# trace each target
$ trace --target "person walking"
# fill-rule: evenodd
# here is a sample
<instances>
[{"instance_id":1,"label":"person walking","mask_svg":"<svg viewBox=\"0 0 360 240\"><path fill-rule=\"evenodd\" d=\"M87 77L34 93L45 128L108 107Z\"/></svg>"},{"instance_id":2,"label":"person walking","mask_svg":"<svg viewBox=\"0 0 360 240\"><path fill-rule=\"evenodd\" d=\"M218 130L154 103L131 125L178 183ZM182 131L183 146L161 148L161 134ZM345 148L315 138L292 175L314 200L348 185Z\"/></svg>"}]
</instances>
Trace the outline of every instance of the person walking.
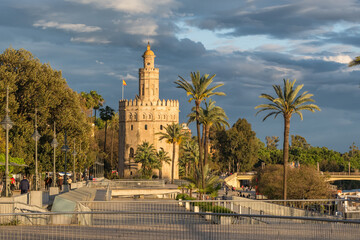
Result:
<instances>
[{"instance_id":1,"label":"person walking","mask_svg":"<svg viewBox=\"0 0 360 240\"><path fill-rule=\"evenodd\" d=\"M25 194L28 193L30 186L29 181L27 180L25 175L24 174L23 178L20 183L19 187L21 191L21 194Z\"/></svg>"}]
</instances>

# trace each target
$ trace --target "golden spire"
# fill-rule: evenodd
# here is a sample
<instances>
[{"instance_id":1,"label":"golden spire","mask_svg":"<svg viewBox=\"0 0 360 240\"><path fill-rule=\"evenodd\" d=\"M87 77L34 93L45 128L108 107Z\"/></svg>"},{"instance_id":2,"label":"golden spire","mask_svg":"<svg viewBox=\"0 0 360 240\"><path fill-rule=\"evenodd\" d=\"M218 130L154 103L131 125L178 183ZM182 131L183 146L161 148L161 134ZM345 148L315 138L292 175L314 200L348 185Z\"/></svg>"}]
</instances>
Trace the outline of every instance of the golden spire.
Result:
<instances>
[{"instance_id":1,"label":"golden spire","mask_svg":"<svg viewBox=\"0 0 360 240\"><path fill-rule=\"evenodd\" d=\"M155 56L154 52L151 50L151 47L149 41L147 45L147 50L144 52L143 57L148 56Z\"/></svg>"}]
</instances>

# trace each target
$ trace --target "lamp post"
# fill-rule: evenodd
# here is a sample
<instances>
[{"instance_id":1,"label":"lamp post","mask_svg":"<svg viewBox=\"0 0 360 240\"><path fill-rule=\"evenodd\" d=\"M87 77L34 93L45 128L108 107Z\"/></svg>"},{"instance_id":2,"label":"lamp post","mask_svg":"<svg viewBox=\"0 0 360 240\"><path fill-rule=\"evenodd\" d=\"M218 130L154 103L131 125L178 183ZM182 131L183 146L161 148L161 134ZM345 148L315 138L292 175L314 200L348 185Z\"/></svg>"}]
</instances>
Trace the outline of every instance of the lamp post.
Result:
<instances>
[{"instance_id":1,"label":"lamp post","mask_svg":"<svg viewBox=\"0 0 360 240\"><path fill-rule=\"evenodd\" d=\"M3 188L3 192L2 195L6 197L10 197L12 194L10 187L9 168L8 170L9 162L9 130L12 128L13 124L8 114L9 113L8 104L8 96L9 88L7 85L6 100L6 115L2 122L1 123L2 127L6 130L6 150L5 169L5 174L4 178L5 188Z\"/></svg>"},{"instance_id":2,"label":"lamp post","mask_svg":"<svg viewBox=\"0 0 360 240\"><path fill-rule=\"evenodd\" d=\"M77 153L75 149L75 138L74 140L74 149L72 153L73 157L73 182L76 183L76 178L75 165L76 157Z\"/></svg>"},{"instance_id":3,"label":"lamp post","mask_svg":"<svg viewBox=\"0 0 360 240\"><path fill-rule=\"evenodd\" d=\"M53 166L53 179L52 186L55 187L56 187L56 148L58 145L58 143L56 139L56 124L54 121L54 137L51 143L51 145L54 149Z\"/></svg>"},{"instance_id":4,"label":"lamp post","mask_svg":"<svg viewBox=\"0 0 360 240\"><path fill-rule=\"evenodd\" d=\"M67 144L67 131L65 131L64 145L63 145L61 149L64 153L65 151L65 163L64 168L65 172L64 177L64 184L63 182L64 187L64 191L68 191L69 189L68 190L67 175L67 153L70 149Z\"/></svg>"},{"instance_id":5,"label":"lamp post","mask_svg":"<svg viewBox=\"0 0 360 240\"><path fill-rule=\"evenodd\" d=\"M35 190L38 191L39 189L38 172L38 161L37 150L38 140L40 139L41 135L38 133L37 128L37 108L35 108L35 129L33 134L32 135L33 140L35 140Z\"/></svg>"}]
</instances>

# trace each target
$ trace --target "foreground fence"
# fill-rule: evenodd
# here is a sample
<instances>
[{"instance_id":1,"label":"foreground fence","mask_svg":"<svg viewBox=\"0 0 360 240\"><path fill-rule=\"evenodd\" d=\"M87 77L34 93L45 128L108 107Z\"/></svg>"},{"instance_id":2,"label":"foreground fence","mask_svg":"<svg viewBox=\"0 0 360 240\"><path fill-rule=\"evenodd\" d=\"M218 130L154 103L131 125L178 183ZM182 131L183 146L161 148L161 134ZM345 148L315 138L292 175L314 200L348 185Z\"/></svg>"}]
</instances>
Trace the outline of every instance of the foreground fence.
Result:
<instances>
[{"instance_id":1,"label":"foreground fence","mask_svg":"<svg viewBox=\"0 0 360 240\"><path fill-rule=\"evenodd\" d=\"M221 213L199 213L187 211L167 212L169 211L155 212L105 211L97 211L95 212L86 212L46 213L41 214L33 213L0 215L9 218L9 222L0 226L0 239L84 239L88 240L95 239L267 239L359 239L360 223L355 221L347 220L316 218L294 217L247 214ZM62 225L53 224L52 220L55 216L59 218L73 218L72 224ZM31 221L35 225L21 225L24 219ZM46 225L41 225L44 221L48 221ZM84 222L84 218L89 221Z\"/></svg>"}]
</instances>

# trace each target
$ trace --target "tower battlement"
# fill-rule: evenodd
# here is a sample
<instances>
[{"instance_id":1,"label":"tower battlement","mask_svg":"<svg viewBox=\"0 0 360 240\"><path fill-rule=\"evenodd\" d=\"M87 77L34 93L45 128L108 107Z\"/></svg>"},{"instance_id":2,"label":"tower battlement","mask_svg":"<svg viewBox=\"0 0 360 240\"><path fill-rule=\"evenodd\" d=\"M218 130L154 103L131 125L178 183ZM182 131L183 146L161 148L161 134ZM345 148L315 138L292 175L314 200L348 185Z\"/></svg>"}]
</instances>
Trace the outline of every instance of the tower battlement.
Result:
<instances>
[{"instance_id":1,"label":"tower battlement","mask_svg":"<svg viewBox=\"0 0 360 240\"><path fill-rule=\"evenodd\" d=\"M156 101L144 101L140 99L133 99L127 100L127 99L125 100L121 100L119 101L119 105L120 109L122 107L143 106L158 106L175 107L179 107L179 101L177 100L164 100L166 99L160 100L160 99Z\"/></svg>"}]
</instances>

